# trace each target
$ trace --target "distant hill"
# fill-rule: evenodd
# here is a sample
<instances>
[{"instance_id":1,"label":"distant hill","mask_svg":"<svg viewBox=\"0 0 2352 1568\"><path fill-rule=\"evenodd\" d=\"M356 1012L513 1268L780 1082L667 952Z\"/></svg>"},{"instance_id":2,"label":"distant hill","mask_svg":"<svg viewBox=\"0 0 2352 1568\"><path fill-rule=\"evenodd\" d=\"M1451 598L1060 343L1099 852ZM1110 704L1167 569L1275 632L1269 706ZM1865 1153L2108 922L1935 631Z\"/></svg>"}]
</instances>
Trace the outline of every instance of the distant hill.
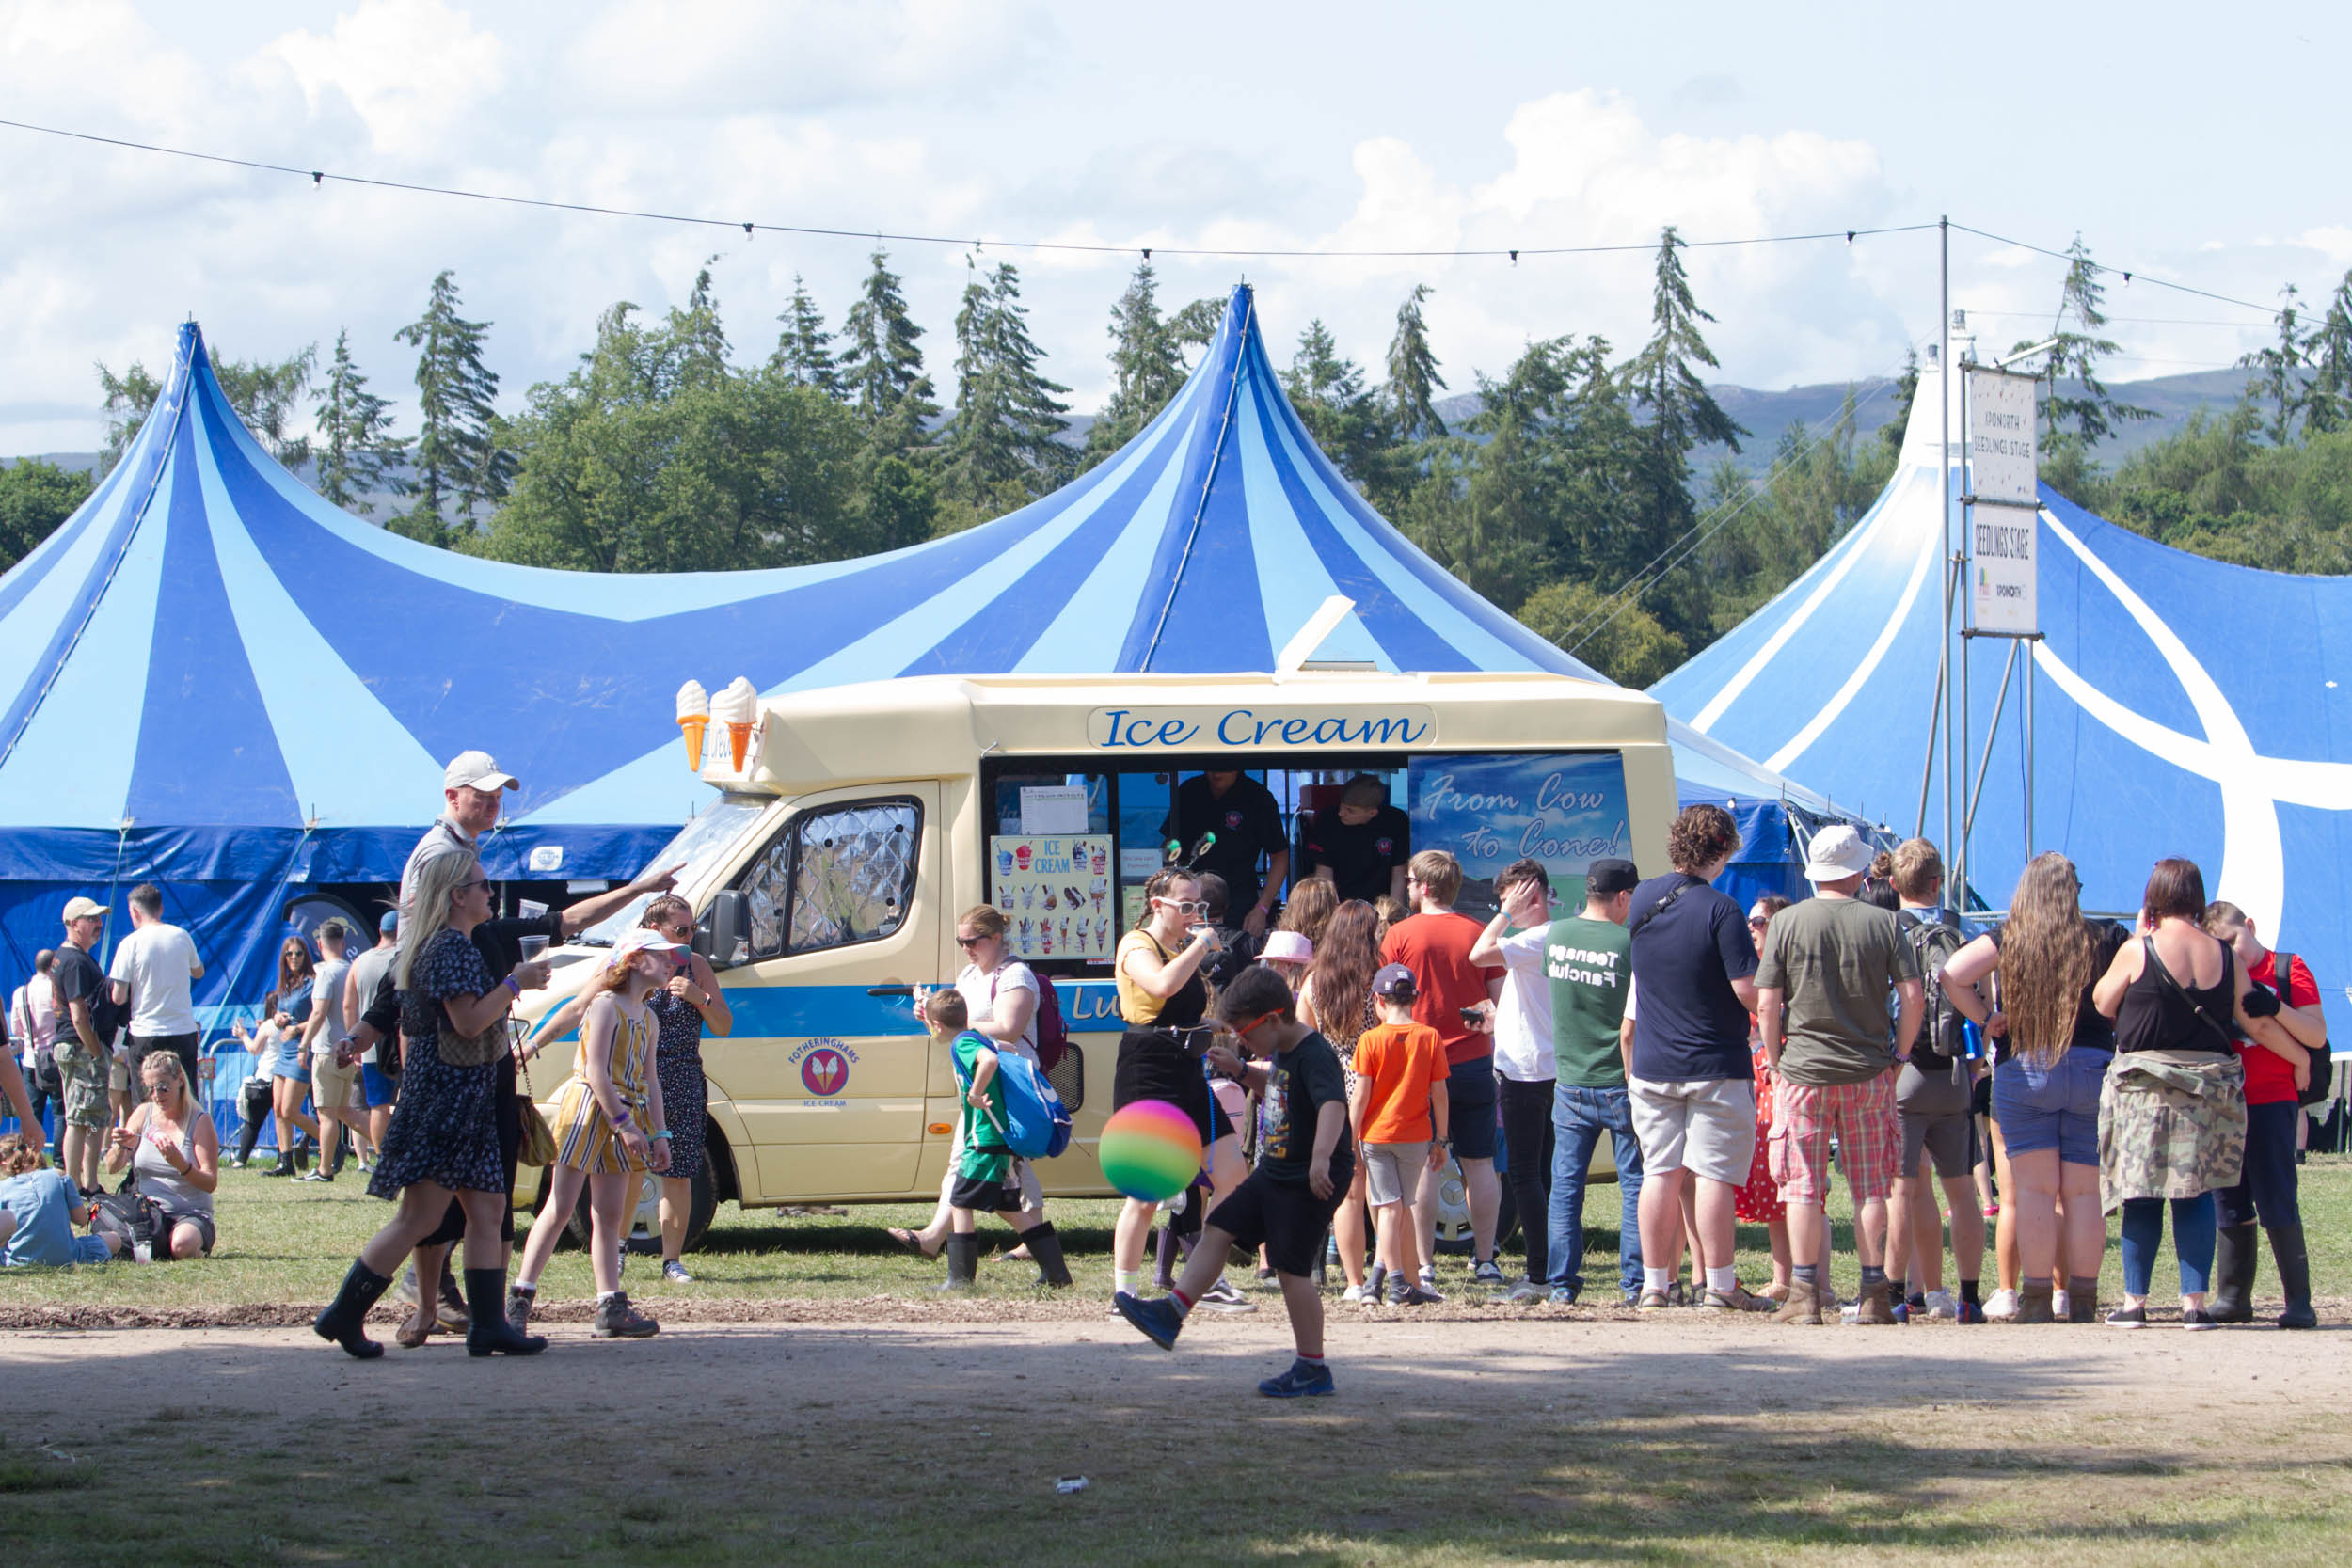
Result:
<instances>
[{"instance_id":1,"label":"distant hill","mask_svg":"<svg viewBox=\"0 0 2352 1568\"><path fill-rule=\"evenodd\" d=\"M1692 471L1702 478L1726 456L1749 474L1760 474L1769 467L1780 437L1792 422L1823 430L1836 416L1847 389L1846 384L1818 384L1768 391L1723 384L1711 388L1722 406L1752 435L1736 457L1722 446L1702 447L1693 456ZM2096 451L2100 463L2110 467L2124 457L2183 428L2192 414L2201 408L2219 413L2236 404L2250 372L2231 368L2108 385L2111 393L2125 402L2155 410L2155 418L2124 425ZM1883 377L1854 382L1857 430L1865 436L1874 434L1894 416L1893 383ZM1450 427L1456 427L1478 411L1480 400L1474 392L1445 397L1436 406ZM56 466L86 472L95 470L96 453L44 453ZM1093 416L1070 416L1059 438L1072 445L1082 445ZM400 507L400 497L373 496L378 520ZM295 467L295 476L309 483L310 464ZM1932 381L1922 385L1923 396L1934 396Z\"/></svg>"}]
</instances>

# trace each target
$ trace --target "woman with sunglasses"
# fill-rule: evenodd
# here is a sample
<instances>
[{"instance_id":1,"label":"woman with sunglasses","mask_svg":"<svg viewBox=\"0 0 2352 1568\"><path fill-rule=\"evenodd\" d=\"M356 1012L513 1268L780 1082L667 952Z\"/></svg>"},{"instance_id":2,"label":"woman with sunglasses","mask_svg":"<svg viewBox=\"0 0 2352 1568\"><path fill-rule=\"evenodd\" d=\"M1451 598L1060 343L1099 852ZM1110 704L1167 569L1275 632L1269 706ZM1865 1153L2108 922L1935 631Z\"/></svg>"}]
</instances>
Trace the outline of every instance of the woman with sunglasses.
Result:
<instances>
[{"instance_id":1,"label":"woman with sunglasses","mask_svg":"<svg viewBox=\"0 0 2352 1568\"><path fill-rule=\"evenodd\" d=\"M691 1282L680 1259L691 1202L691 1183L705 1167L707 1082L699 1047L705 1032L723 1038L732 1032L732 1011L707 958L691 948L696 927L691 905L675 895L663 895L648 905L640 924L683 949L674 956L675 973L647 997L645 1006L657 1024L656 1071L671 1137L669 1164L660 1174L660 1222L663 1280L673 1283ZM626 1212L635 1212L634 1188Z\"/></svg>"},{"instance_id":2,"label":"woman with sunglasses","mask_svg":"<svg viewBox=\"0 0 2352 1568\"><path fill-rule=\"evenodd\" d=\"M163 1210L167 1244L156 1247L157 1260L177 1260L210 1255L215 1243L214 1196L217 1187L220 1147L214 1122L195 1105L181 1059L171 1051L155 1051L143 1059L140 1071L145 1099L112 1135L107 1169L118 1174L129 1165L138 1192Z\"/></svg>"},{"instance_id":3,"label":"woman with sunglasses","mask_svg":"<svg viewBox=\"0 0 2352 1568\"><path fill-rule=\"evenodd\" d=\"M1028 966L1009 958L1008 917L995 905L979 904L965 911L957 922L956 941L966 960L953 986L965 1002L969 1028L982 1036L1000 1054L1018 1055L1036 1065L1036 1025L1041 980ZM960 1118L956 1142L932 1220L919 1231L892 1227L888 1232L896 1242L929 1259L937 1257L951 1228L950 1196L963 1152L963 1118ZM1041 1222L1043 1211L1042 1190L1028 1161L1016 1159L1012 1166L1022 1193L1025 1231ZM1025 1261L1030 1257L1025 1247L1004 1253L998 1261ZM1041 1279L1049 1285L1070 1285L1065 1267L1058 1277Z\"/></svg>"},{"instance_id":4,"label":"woman with sunglasses","mask_svg":"<svg viewBox=\"0 0 2352 1568\"><path fill-rule=\"evenodd\" d=\"M1170 867L1155 873L1145 885L1145 918L1122 939L1115 951L1115 982L1126 1026L1114 1073L1113 1111L1142 1099L1171 1102L1189 1116L1200 1136L1214 1192L1219 1199L1238 1186L1244 1176L1238 1133L1210 1093L1201 1067L1211 1030L1201 1022L1211 1004L1201 967L1218 949L1215 931L1206 923L1200 878L1188 869ZM1114 1231L1114 1291L1134 1294L1140 1285L1142 1256L1156 1205L1128 1198Z\"/></svg>"},{"instance_id":5,"label":"woman with sunglasses","mask_svg":"<svg viewBox=\"0 0 2352 1568\"><path fill-rule=\"evenodd\" d=\"M273 1103L278 1155L277 1165L262 1174L274 1177L294 1177L300 1167L294 1132L299 1129L315 1145L321 1137L317 1120L303 1108L310 1090L309 1058L303 1044L304 1028L312 1011L315 963L306 942L298 936L288 938L281 949L276 1004L268 1019L276 1029L278 1053L271 1069Z\"/></svg>"}]
</instances>

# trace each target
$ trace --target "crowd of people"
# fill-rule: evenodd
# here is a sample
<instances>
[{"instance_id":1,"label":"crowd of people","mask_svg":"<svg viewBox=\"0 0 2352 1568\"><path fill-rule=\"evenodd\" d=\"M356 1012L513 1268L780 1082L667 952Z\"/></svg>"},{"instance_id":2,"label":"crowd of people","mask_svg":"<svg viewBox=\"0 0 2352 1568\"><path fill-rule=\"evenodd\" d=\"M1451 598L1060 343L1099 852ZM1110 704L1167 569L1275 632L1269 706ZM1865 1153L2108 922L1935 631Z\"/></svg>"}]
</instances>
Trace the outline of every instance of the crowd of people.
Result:
<instances>
[{"instance_id":1,"label":"crowd of people","mask_svg":"<svg viewBox=\"0 0 2352 1568\"><path fill-rule=\"evenodd\" d=\"M2124 1293L2104 1322L2143 1327L2169 1212L2185 1328L2251 1321L2258 1226L2267 1236L2290 1328L2314 1323L2296 1191L2297 1099L2328 1066L2316 982L2180 859L2155 865L2135 927L2085 915L2075 868L2054 853L2027 864L2001 924L1973 938L1946 903L1941 855L1921 838L1878 857L1851 827L1817 832L1804 871L1813 896L1740 907L1714 885L1740 844L1727 812L1692 805L1671 825L1668 873L1645 879L1629 860L1596 860L1565 911L1537 861L1502 868L1488 922L1458 912L1463 868L1442 849L1398 856L1383 801L1348 795L1282 902L1280 865L1244 884L1182 862L1154 874L1112 964L1122 1020L1111 1102L1165 1101L1193 1125L1203 1149L1197 1181L1166 1204L1128 1199L1114 1227L1111 1310L1168 1348L1192 1310L1256 1311L1227 1274L1237 1247L1282 1294L1297 1354L1261 1391L1279 1397L1329 1393L1321 1287L1336 1266L1344 1304L1383 1310L1438 1304L1438 1214L1454 1180L1468 1215L1470 1283L1515 1303L1573 1305L1585 1296L1584 1201L1604 1132L1619 1184L1617 1294L1635 1309L1768 1313L1781 1324L2096 1321L2106 1213L2121 1213ZM659 1329L623 1290L624 1229L644 1180L659 1180L663 1278L688 1281L680 1246L703 1147L702 1037L730 1033L733 1014L665 873L536 917L499 918L478 845L516 781L478 751L449 765L442 815L414 850L371 948L339 922L285 942L259 1023L237 1036L256 1064L230 1159L195 1096L197 951L148 885L129 895L133 929L103 974L94 957L109 909L80 897L64 907L64 939L12 998L0 1092L27 1131L0 1144L0 1236L8 1263L102 1262L129 1244L102 1216L102 1178L123 1175L153 1213L145 1257L191 1260L212 1251L220 1167L244 1165L274 1119L279 1175L333 1180L346 1138L392 1216L360 1252L315 1329L357 1357L380 1355L364 1320L405 1267L410 1310L397 1342L461 1330L473 1354L538 1353L529 1323L548 1254L585 1193L598 1336L642 1338ZM1009 954L1004 912L982 903L956 921L962 973L915 1002L965 1099L933 1219L898 1241L946 1264L946 1289L976 1282L981 1214L997 1215L1045 1288L1073 1283L1036 1174L1007 1142L1003 1074L1060 1029L1045 981ZM542 952L635 900L649 900L580 991L528 1034L509 1026L516 1001L549 980ZM1829 1283L1831 1183L1842 1174L1852 1207L1856 1299L1841 1304ZM552 1186L512 1275L512 1189L527 1140ZM578 1029L570 1070L543 1119L519 1080L526 1062ZM1499 1154L1526 1239L1519 1278L1498 1258ZM1739 1220L1768 1227L1772 1276L1742 1283L1733 1248ZM1246 818L1255 807L1232 780L1203 798ZM60 1127L54 1171L39 1131L48 1107ZM1957 1296L1944 1289L1945 1203ZM1988 1217L1996 1287L1983 1293Z\"/></svg>"}]
</instances>

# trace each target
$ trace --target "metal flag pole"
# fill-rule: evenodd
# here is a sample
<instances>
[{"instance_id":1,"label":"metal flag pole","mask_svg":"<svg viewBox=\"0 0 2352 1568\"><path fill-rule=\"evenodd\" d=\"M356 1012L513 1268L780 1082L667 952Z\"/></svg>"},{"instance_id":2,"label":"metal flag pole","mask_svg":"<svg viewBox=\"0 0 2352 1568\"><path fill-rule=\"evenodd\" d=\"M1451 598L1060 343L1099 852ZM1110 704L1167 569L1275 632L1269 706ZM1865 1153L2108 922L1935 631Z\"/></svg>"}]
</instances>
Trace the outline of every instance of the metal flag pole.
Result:
<instances>
[{"instance_id":1,"label":"metal flag pole","mask_svg":"<svg viewBox=\"0 0 2352 1568\"><path fill-rule=\"evenodd\" d=\"M1942 609L1942 651L1939 663L1947 669L1953 643L1952 514L1950 500L1950 319L1948 245L1949 222L1947 215L1939 218L1939 320L1938 338L1939 411L1937 443L1945 592ZM1955 846L1950 681L1941 681L1942 768L1944 784L1944 830L1941 842L1947 855ZM1955 881L1960 907L1965 909L1965 883Z\"/></svg>"},{"instance_id":2,"label":"metal flag pole","mask_svg":"<svg viewBox=\"0 0 2352 1568\"><path fill-rule=\"evenodd\" d=\"M1970 845L1975 809L1974 796L1970 789L1968 752L1972 740L1972 712L1970 703L1970 673L1972 640L1975 634L1974 586L1968 571L1975 520L1970 384L1964 373L1961 385L1961 438L1960 481L1962 510L1960 539L1953 570L1961 585L1960 640L1957 652L1958 671L1961 794L1963 803L1955 864L1962 909L1964 912L1970 887ZM1959 324L1947 315L1947 330L1957 331ZM1978 766L1977 789L1981 789L1982 765ZM1987 755L1989 760L1991 735L1987 736Z\"/></svg>"}]
</instances>

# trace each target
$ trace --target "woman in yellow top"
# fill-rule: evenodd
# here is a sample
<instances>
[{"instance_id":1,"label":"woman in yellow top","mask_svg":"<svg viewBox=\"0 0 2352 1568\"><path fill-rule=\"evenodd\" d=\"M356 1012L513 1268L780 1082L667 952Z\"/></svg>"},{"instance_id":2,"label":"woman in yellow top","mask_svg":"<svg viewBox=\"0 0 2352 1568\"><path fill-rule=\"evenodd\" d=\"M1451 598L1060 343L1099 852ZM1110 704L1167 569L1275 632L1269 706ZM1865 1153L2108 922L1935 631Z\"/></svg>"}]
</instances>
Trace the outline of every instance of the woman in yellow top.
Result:
<instances>
[{"instance_id":1,"label":"woman in yellow top","mask_svg":"<svg viewBox=\"0 0 2352 1568\"><path fill-rule=\"evenodd\" d=\"M1220 1199L1245 1178L1238 1134L1209 1091L1202 1062L1212 1029L1201 1022L1210 1004L1202 968L1218 948L1215 930L1205 923L1200 879L1188 870L1170 868L1156 873L1146 885L1146 918L1117 945L1115 977L1125 1028L1114 1074L1113 1110L1140 1100L1168 1101L1189 1115L1200 1135L1215 1194ZM1115 1226L1114 1239L1115 1291L1135 1291L1139 1288L1141 1261L1156 1205L1129 1198Z\"/></svg>"},{"instance_id":2,"label":"woman in yellow top","mask_svg":"<svg viewBox=\"0 0 2352 1568\"><path fill-rule=\"evenodd\" d=\"M644 999L667 979L679 945L654 930L638 927L621 937L589 987L573 1074L558 1091L551 1127L558 1147L548 1197L532 1226L507 1306L508 1322L519 1332L527 1323L537 1282L585 1183L588 1190L592 1230L590 1255L598 1294L592 1333L598 1337L643 1338L658 1333L658 1322L633 1311L618 1282L622 1207L640 1172L666 1169L669 1145L659 1080L653 1069L656 1026Z\"/></svg>"}]
</instances>

